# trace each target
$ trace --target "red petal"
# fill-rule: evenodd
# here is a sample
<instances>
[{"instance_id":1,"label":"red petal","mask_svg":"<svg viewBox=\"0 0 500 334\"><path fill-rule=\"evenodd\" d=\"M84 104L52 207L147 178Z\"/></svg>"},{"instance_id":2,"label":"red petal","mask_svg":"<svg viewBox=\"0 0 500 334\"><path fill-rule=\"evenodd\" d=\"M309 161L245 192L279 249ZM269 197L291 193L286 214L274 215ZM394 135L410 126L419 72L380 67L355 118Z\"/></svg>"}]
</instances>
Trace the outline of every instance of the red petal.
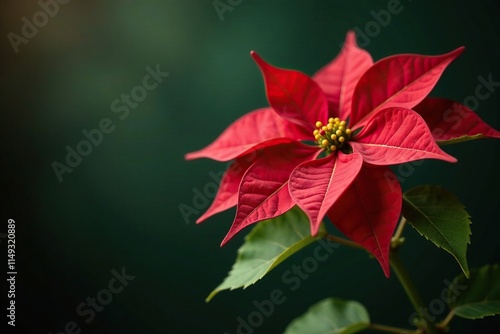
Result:
<instances>
[{"instance_id":1,"label":"red petal","mask_svg":"<svg viewBox=\"0 0 500 334\"><path fill-rule=\"evenodd\" d=\"M243 176L253 162L255 162L258 156L257 154L249 154L235 160L227 170L220 181L220 185L217 193L210 207L195 223L200 223L212 216L218 213L226 210L236 205L238 198L238 189Z\"/></svg>"},{"instance_id":2,"label":"red petal","mask_svg":"<svg viewBox=\"0 0 500 334\"><path fill-rule=\"evenodd\" d=\"M288 181L291 173L295 167L301 163L315 158L322 151L317 148L301 144L297 142L294 142L289 144L285 144L265 150L265 156L257 160L246 172L240 184L236 217L228 233L222 242L221 247L231 239L234 235L247 226L262 220L273 218L286 212L294 206L295 204L290 196L288 188Z\"/></svg>"},{"instance_id":3,"label":"red petal","mask_svg":"<svg viewBox=\"0 0 500 334\"><path fill-rule=\"evenodd\" d=\"M332 206L327 215L337 228L350 239L362 246L375 256L381 265L386 277L390 277L389 260L389 251L392 236L400 215L402 203L402 192L397 178L388 167L375 167L365 164L354 181L337 201Z\"/></svg>"},{"instance_id":4,"label":"red petal","mask_svg":"<svg viewBox=\"0 0 500 334\"><path fill-rule=\"evenodd\" d=\"M392 107L380 111L371 118L363 129L350 143L353 149L362 155L365 162L376 165L389 165L403 163L421 159L437 159L456 163L456 159L441 150L434 140L431 133L422 117L415 112L409 109Z\"/></svg>"},{"instance_id":5,"label":"red petal","mask_svg":"<svg viewBox=\"0 0 500 334\"><path fill-rule=\"evenodd\" d=\"M267 97L270 104L279 115L284 118L303 127L307 131L311 131L315 129L314 124L318 121L326 122L328 118L328 107L327 100L323 92L316 82L306 75L298 71L276 68L266 62L252 50L251 54L257 64L260 68L265 81Z\"/></svg>"},{"instance_id":6,"label":"red petal","mask_svg":"<svg viewBox=\"0 0 500 334\"><path fill-rule=\"evenodd\" d=\"M435 140L439 142L452 140L466 136L466 137L483 138L487 137L492 138L500 138L500 131L495 130L483 121L480 118L474 111L461 104L448 99L436 98L426 98L413 109L422 116L427 123Z\"/></svg>"},{"instance_id":7,"label":"red petal","mask_svg":"<svg viewBox=\"0 0 500 334\"><path fill-rule=\"evenodd\" d=\"M298 166L291 174L289 187L291 196L298 205L308 215L311 225L311 233L314 237L318 231L320 224L328 210L332 205L342 194L355 178L361 168L363 162L362 158L359 154L355 153L347 155L339 152L338 158L333 154L325 158L316 160L308 161Z\"/></svg>"},{"instance_id":8,"label":"red petal","mask_svg":"<svg viewBox=\"0 0 500 334\"><path fill-rule=\"evenodd\" d=\"M299 128L294 124L284 120L276 114L272 108L262 108L249 113L241 117L230 125L216 140L206 147L198 151L186 154L185 159L190 160L204 157L219 161L228 161L258 149L279 144L297 139L310 139L312 132L308 137L300 132Z\"/></svg>"},{"instance_id":9,"label":"red petal","mask_svg":"<svg viewBox=\"0 0 500 334\"><path fill-rule=\"evenodd\" d=\"M361 77L355 89L352 105L352 112L350 122L350 128L361 126L373 113L384 108L395 107L411 108L423 100L432 89L449 63L457 57L465 48L461 47L449 53L438 56L431 56L404 54L388 57L377 62Z\"/></svg>"},{"instance_id":10,"label":"red petal","mask_svg":"<svg viewBox=\"0 0 500 334\"><path fill-rule=\"evenodd\" d=\"M329 102L331 115L337 116L341 119L345 120L350 115L352 98L355 86L362 74L372 66L373 61L369 53L362 49L358 48L354 31L349 31L346 36L346 39L341 52L335 59L316 73L313 78L324 91Z\"/></svg>"}]
</instances>

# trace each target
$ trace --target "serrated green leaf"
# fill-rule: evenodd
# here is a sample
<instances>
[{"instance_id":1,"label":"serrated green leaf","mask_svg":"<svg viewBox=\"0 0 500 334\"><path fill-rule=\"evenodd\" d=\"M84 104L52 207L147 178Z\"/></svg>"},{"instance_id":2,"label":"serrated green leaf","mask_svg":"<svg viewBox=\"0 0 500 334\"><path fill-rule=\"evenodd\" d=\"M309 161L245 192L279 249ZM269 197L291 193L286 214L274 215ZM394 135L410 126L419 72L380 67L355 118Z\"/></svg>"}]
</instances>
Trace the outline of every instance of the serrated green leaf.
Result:
<instances>
[{"instance_id":1,"label":"serrated green leaf","mask_svg":"<svg viewBox=\"0 0 500 334\"><path fill-rule=\"evenodd\" d=\"M464 318L472 319L476 319L494 315L500 314L500 268L498 264L493 265L487 265L479 269L473 269L470 273L470 279L468 279L462 274L457 276L453 281L448 292L449 307L457 315Z\"/></svg>"},{"instance_id":2,"label":"serrated green leaf","mask_svg":"<svg viewBox=\"0 0 500 334\"><path fill-rule=\"evenodd\" d=\"M324 237L328 233L322 224L316 237L312 237L310 233L310 226L308 218L298 207L294 208L282 215L275 218L258 223L246 237L244 244L239 248L236 261L228 275L220 285L207 297L206 302L208 302L220 291L228 289L233 290L239 288L245 288L256 282L291 255L315 241Z\"/></svg>"},{"instance_id":3,"label":"serrated green leaf","mask_svg":"<svg viewBox=\"0 0 500 334\"><path fill-rule=\"evenodd\" d=\"M328 298L312 306L305 314L291 322L285 331L285 334L347 334L356 333L365 329L369 326L370 322L369 315L364 306L355 301L346 301L335 298Z\"/></svg>"},{"instance_id":4,"label":"serrated green leaf","mask_svg":"<svg viewBox=\"0 0 500 334\"><path fill-rule=\"evenodd\" d=\"M412 188L403 195L403 201L402 214L415 229L423 236L430 240L437 246L447 251L456 259L466 276L469 277L469 270L466 257L467 246L470 242L470 217L458 199L450 192L438 186L425 185Z\"/></svg>"}]
</instances>

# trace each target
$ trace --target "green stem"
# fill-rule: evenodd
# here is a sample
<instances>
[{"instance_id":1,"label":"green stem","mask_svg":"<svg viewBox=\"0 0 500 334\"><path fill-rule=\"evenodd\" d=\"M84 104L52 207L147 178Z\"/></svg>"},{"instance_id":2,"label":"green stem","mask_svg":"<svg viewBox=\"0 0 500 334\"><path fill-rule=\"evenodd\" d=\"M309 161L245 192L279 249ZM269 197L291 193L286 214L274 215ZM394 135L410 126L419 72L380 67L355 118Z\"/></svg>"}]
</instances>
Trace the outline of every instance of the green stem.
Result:
<instances>
[{"instance_id":1,"label":"green stem","mask_svg":"<svg viewBox=\"0 0 500 334\"><path fill-rule=\"evenodd\" d=\"M368 328L375 331L379 331L388 333L407 334L415 334L419 332L395 327L377 324L370 324Z\"/></svg>"},{"instance_id":2,"label":"green stem","mask_svg":"<svg viewBox=\"0 0 500 334\"><path fill-rule=\"evenodd\" d=\"M454 310L451 310L443 321L435 326L445 331L447 331L447 326L448 328L449 324L453 318L455 314L454 315Z\"/></svg>"},{"instance_id":3,"label":"green stem","mask_svg":"<svg viewBox=\"0 0 500 334\"><path fill-rule=\"evenodd\" d=\"M407 295L416 312L418 313L421 319L425 319L422 311L426 308L408 272L404 266L396 249L390 252L390 264ZM426 328L426 333L437 333L434 323L427 323Z\"/></svg>"},{"instance_id":4,"label":"green stem","mask_svg":"<svg viewBox=\"0 0 500 334\"><path fill-rule=\"evenodd\" d=\"M331 241L354 248L363 249L364 249L363 247L356 243L352 241L342 238L331 235L327 235L326 238Z\"/></svg>"},{"instance_id":5,"label":"green stem","mask_svg":"<svg viewBox=\"0 0 500 334\"><path fill-rule=\"evenodd\" d=\"M416 291L415 286L410 277L406 269L403 265L397 252L390 252L390 263L397 277L409 298L413 306L419 315L423 316L422 311L425 307L425 306L422 300Z\"/></svg>"},{"instance_id":6,"label":"green stem","mask_svg":"<svg viewBox=\"0 0 500 334\"><path fill-rule=\"evenodd\" d=\"M404 217L401 217L401 219L399 223L396 231L394 235L391 240L391 249L396 249L402 244L402 240L401 238L403 230L406 225L407 221Z\"/></svg>"},{"instance_id":7,"label":"green stem","mask_svg":"<svg viewBox=\"0 0 500 334\"><path fill-rule=\"evenodd\" d=\"M398 253L399 246L401 245L401 236L407 221L404 217L402 217L391 243L390 258L390 264L408 297L411 303L421 319L425 322L425 333L432 334L438 333L436 326L433 322L426 322L423 312L425 309L425 305L417 291L415 286L409 274L403 264ZM374 324L370 324L370 329L389 332L390 333L422 333L422 330L413 331L382 325ZM360 249L364 249L363 247L356 243L349 240L331 235L327 235L325 238L334 242L354 248ZM452 314L447 322L448 316L439 327L440 329L447 325L453 315Z\"/></svg>"}]
</instances>

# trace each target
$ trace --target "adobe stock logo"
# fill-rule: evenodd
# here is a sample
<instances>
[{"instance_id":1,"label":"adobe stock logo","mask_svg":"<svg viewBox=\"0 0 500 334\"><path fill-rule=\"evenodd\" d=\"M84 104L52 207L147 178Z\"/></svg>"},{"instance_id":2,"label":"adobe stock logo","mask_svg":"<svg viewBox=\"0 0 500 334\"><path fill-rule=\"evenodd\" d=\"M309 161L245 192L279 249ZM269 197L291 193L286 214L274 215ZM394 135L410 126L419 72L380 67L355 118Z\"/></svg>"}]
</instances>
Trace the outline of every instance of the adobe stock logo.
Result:
<instances>
[{"instance_id":1,"label":"adobe stock logo","mask_svg":"<svg viewBox=\"0 0 500 334\"><path fill-rule=\"evenodd\" d=\"M96 318L96 312L102 312L105 306L109 305L112 301L115 295L121 293L128 284L137 277L126 273L125 267L123 267L120 272L114 269L111 270L112 278L108 281L107 288L104 288L98 291L95 297L87 297L85 301L76 306L76 314L81 317L86 317L83 321L87 324L89 324ZM82 330L76 321L69 321L64 325L64 330L55 332L55 334L78 334L82 333ZM51 331L47 334L53 334Z\"/></svg>"},{"instance_id":2,"label":"adobe stock logo","mask_svg":"<svg viewBox=\"0 0 500 334\"><path fill-rule=\"evenodd\" d=\"M322 262L327 261L340 245L328 240L320 239L313 251L313 255L305 258L300 263L296 263L283 273L281 279L283 284L287 285L289 291L293 292L298 290L304 281L308 280L312 274L316 272ZM266 319L271 318L278 306L286 303L287 297L287 289L282 289L276 288L271 291L268 299L253 301L254 310L249 313L245 316L238 316L236 319L236 326L235 331L231 333L227 331L223 334L254 334L256 329L263 325Z\"/></svg>"},{"instance_id":3,"label":"adobe stock logo","mask_svg":"<svg viewBox=\"0 0 500 334\"><path fill-rule=\"evenodd\" d=\"M454 302L468 287L468 286L460 284L453 284L449 281L445 279L443 282L447 287L443 288L440 294L440 298L435 298L428 304L428 308L420 307L419 312L415 312L411 314L408 320L409 324L412 325L418 324L421 315L426 321L435 322L438 316L440 316L446 309L446 305Z\"/></svg>"},{"instance_id":4,"label":"adobe stock logo","mask_svg":"<svg viewBox=\"0 0 500 334\"><path fill-rule=\"evenodd\" d=\"M364 48L370 43L372 39L376 37L381 33L382 29L387 27L391 22L393 17L399 14L403 11L404 7L400 0L388 0L386 5L386 9L382 9L378 11L372 10L371 9L370 14L374 20L369 21L362 27L357 26L351 29L355 31L357 38L357 42L360 47ZM343 41L339 46L342 50L343 45ZM408 0L406 1L410 2L413 0Z\"/></svg>"},{"instance_id":5,"label":"adobe stock logo","mask_svg":"<svg viewBox=\"0 0 500 334\"><path fill-rule=\"evenodd\" d=\"M243 1L244 0L214 0L212 4L216 12L219 17L220 21L224 21L224 13L228 11L231 12L235 9L236 6L240 5Z\"/></svg>"},{"instance_id":6,"label":"adobe stock logo","mask_svg":"<svg viewBox=\"0 0 500 334\"><path fill-rule=\"evenodd\" d=\"M19 53L19 46L22 44L28 44L29 40L35 37L38 33L40 28L42 28L47 25L49 21L49 17L52 18L58 14L59 10L59 5L63 5L69 3L70 0L39 0L38 4L41 10L34 13L31 22L25 15L21 19L23 24L21 28L21 36L13 32L9 32L7 36L15 53Z\"/></svg>"},{"instance_id":7,"label":"adobe stock logo","mask_svg":"<svg viewBox=\"0 0 500 334\"><path fill-rule=\"evenodd\" d=\"M64 173L72 173L74 169L82 163L84 157L89 156L93 151L94 147L98 147L102 143L105 134L109 134L113 132L116 127L110 118L105 117L98 122L98 127L90 130L84 129L81 132L85 138L76 144L76 149L69 145L64 146L67 152L65 160L65 164L54 160L51 165L58 180L62 182ZM143 77L142 84L132 88L129 94L122 93L120 97L112 101L110 108L113 113L119 114L118 118L122 121L128 117L131 109L137 108L140 102L144 101L148 95L148 91L151 91L157 88L169 74L168 72L162 72L158 63L155 70L148 65L145 69L148 74Z\"/></svg>"}]
</instances>

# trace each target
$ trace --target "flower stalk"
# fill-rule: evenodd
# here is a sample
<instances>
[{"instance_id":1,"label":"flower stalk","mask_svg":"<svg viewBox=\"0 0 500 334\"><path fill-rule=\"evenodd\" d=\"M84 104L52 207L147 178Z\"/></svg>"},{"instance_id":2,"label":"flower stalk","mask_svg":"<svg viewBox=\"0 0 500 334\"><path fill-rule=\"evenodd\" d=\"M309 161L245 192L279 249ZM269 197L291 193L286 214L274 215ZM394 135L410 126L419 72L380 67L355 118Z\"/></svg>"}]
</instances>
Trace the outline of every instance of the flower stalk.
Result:
<instances>
[{"instance_id":1,"label":"flower stalk","mask_svg":"<svg viewBox=\"0 0 500 334\"><path fill-rule=\"evenodd\" d=\"M407 222L407 220L403 217L402 216L396 231L392 239L391 240L391 249L395 250L404 242L404 238L402 238L402 233Z\"/></svg>"},{"instance_id":2,"label":"flower stalk","mask_svg":"<svg viewBox=\"0 0 500 334\"><path fill-rule=\"evenodd\" d=\"M422 312L425 308L425 305L422 300L407 270L403 264L399 256L397 248L390 251L390 264L399 281L408 297L416 312L418 313L421 320L425 319ZM436 334L437 332L434 324L429 322L425 321L425 325L426 333L432 334Z\"/></svg>"},{"instance_id":3,"label":"flower stalk","mask_svg":"<svg viewBox=\"0 0 500 334\"><path fill-rule=\"evenodd\" d=\"M443 321L437 324L436 327L443 331L447 332L449 324L455 315L454 310L451 310Z\"/></svg>"},{"instance_id":4,"label":"flower stalk","mask_svg":"<svg viewBox=\"0 0 500 334\"><path fill-rule=\"evenodd\" d=\"M337 243L350 247L360 249L364 249L363 247L356 243L347 239L342 238L332 235L327 235L326 238L331 241Z\"/></svg>"}]
</instances>

